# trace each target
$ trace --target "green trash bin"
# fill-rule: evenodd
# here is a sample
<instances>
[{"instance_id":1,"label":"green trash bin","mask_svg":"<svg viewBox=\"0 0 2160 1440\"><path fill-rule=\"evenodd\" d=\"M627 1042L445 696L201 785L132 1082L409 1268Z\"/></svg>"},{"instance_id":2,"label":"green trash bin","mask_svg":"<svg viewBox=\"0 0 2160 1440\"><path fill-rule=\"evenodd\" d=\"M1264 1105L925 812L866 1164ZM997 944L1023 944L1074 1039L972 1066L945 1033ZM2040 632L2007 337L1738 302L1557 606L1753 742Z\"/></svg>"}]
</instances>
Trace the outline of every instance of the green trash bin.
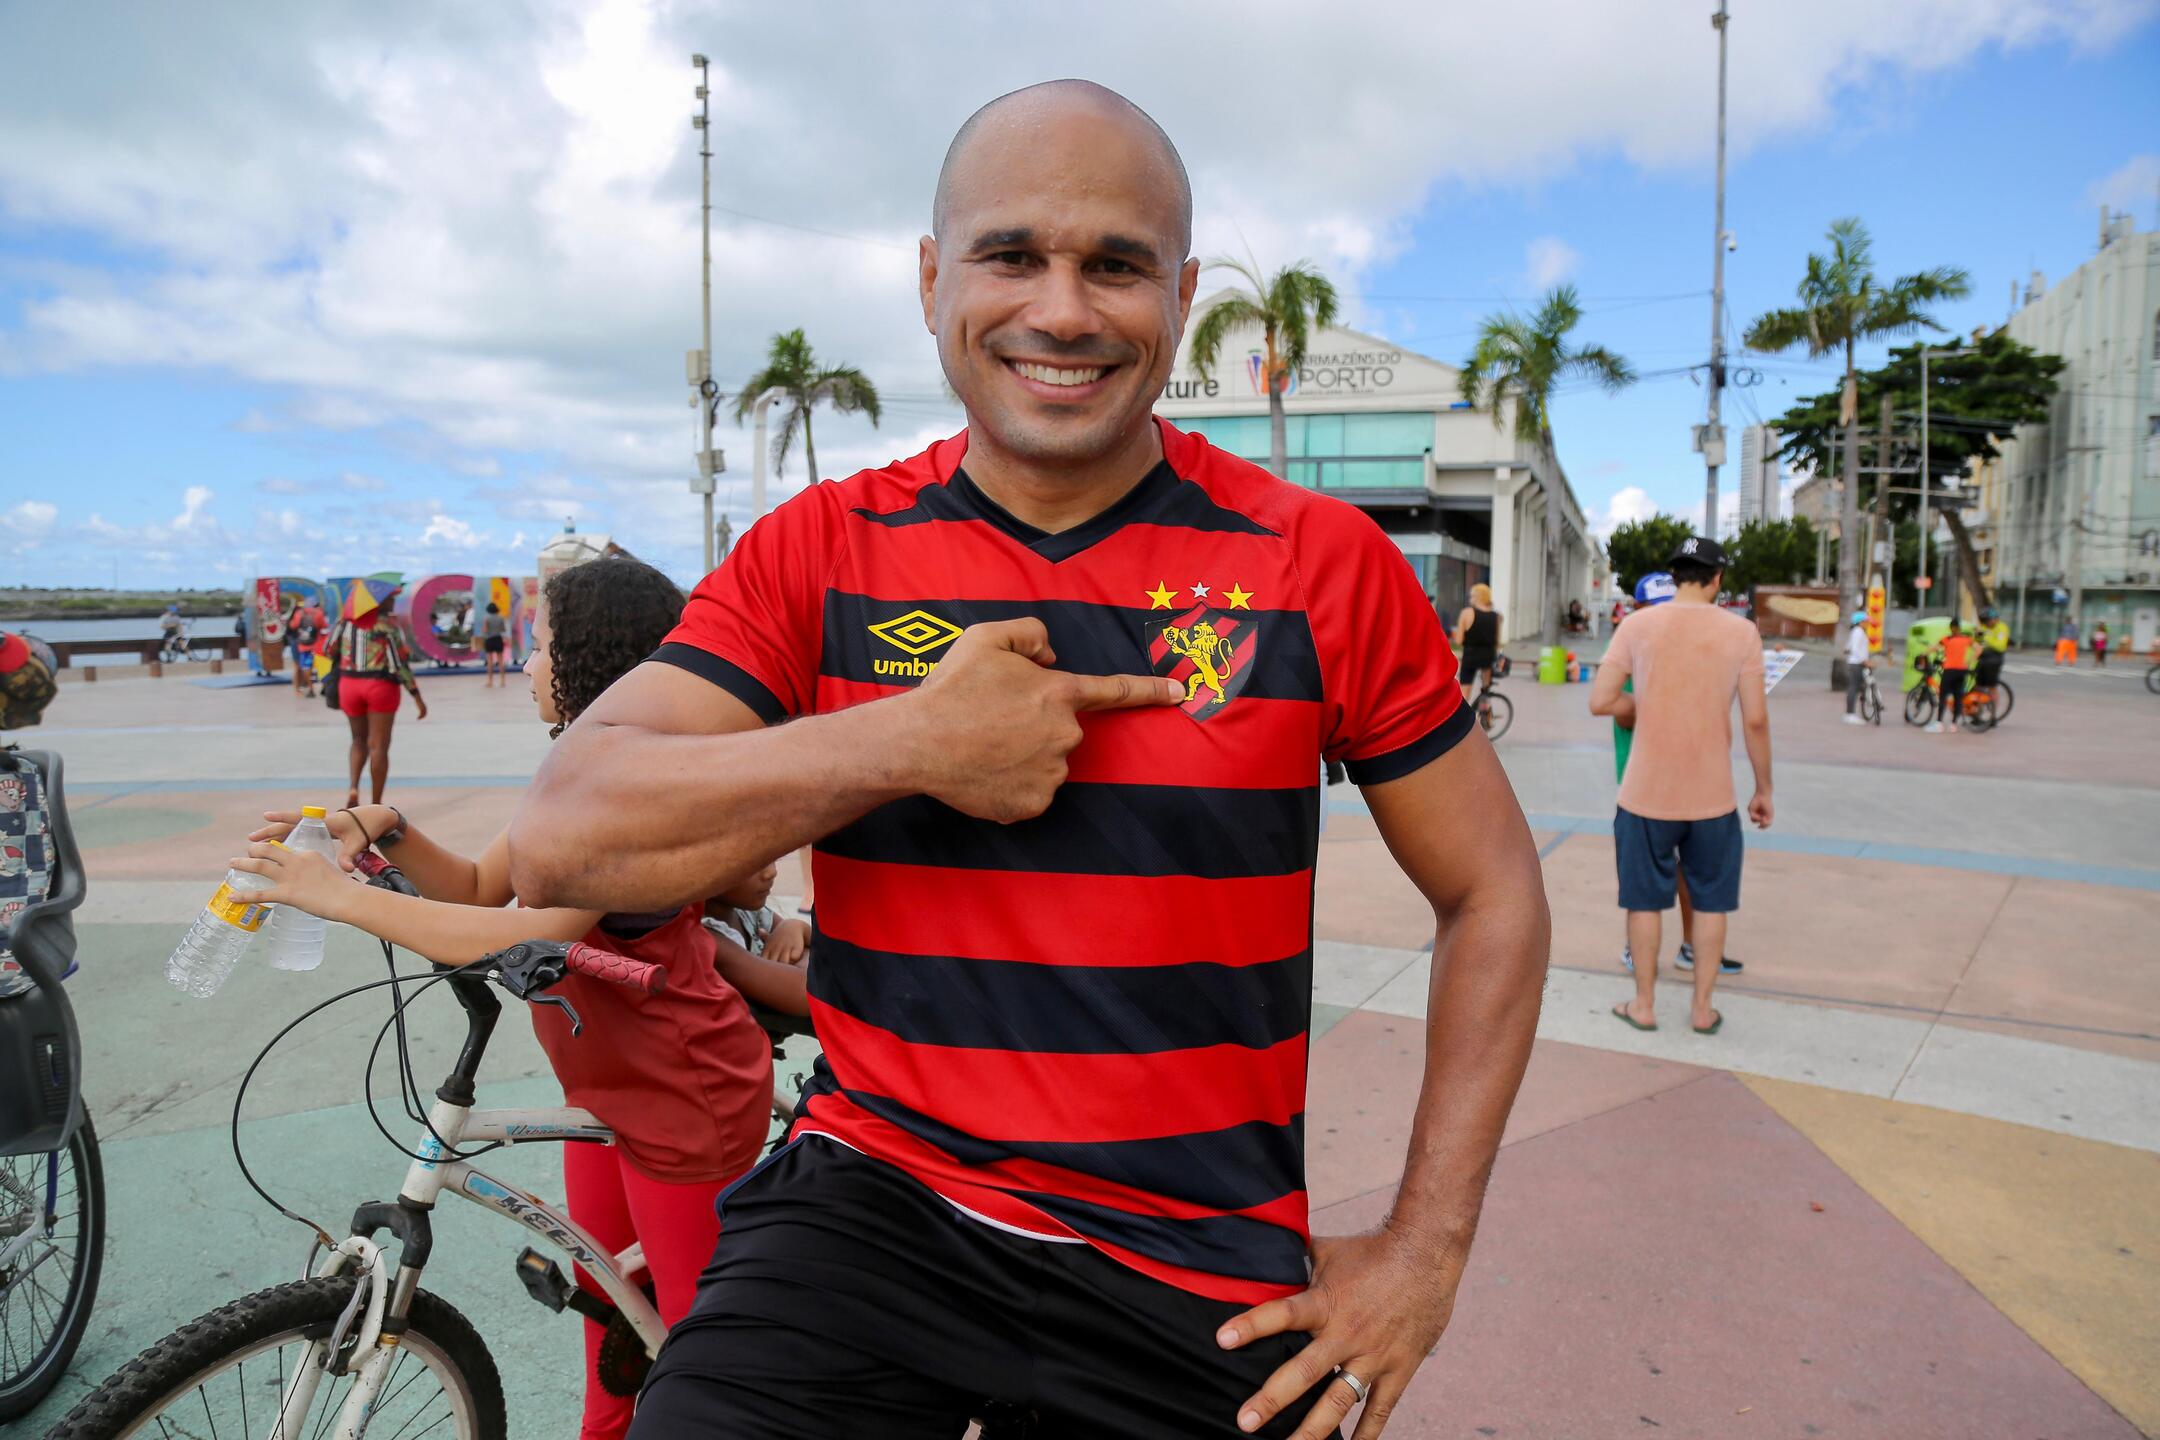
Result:
<instances>
[{"instance_id":1,"label":"green trash bin","mask_svg":"<svg viewBox=\"0 0 2160 1440\"><path fill-rule=\"evenodd\" d=\"M1908 692L1921 680L1915 661L1918 656L1927 653L1948 633L1949 619L1946 615L1915 620L1910 627L1905 643L1900 689Z\"/></svg>"},{"instance_id":2,"label":"green trash bin","mask_svg":"<svg viewBox=\"0 0 2160 1440\"><path fill-rule=\"evenodd\" d=\"M1567 653L1564 647L1554 646L1542 649L1538 663L1538 679L1541 684L1566 684Z\"/></svg>"}]
</instances>

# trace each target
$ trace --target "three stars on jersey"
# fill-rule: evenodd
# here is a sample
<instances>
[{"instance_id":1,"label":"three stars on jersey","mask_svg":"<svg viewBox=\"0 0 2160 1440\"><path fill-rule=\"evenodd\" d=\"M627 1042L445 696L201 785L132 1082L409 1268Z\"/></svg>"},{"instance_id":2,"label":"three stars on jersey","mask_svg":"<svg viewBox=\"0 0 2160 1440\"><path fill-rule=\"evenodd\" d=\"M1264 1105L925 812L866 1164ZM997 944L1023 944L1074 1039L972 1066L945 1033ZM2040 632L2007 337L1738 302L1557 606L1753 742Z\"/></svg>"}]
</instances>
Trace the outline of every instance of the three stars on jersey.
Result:
<instances>
[{"instance_id":1,"label":"three stars on jersey","mask_svg":"<svg viewBox=\"0 0 2160 1440\"><path fill-rule=\"evenodd\" d=\"M1160 580L1154 589L1144 592L1151 603L1149 609L1172 609L1175 604L1178 592ZM1249 609L1253 595L1234 581L1224 598L1229 609ZM1211 597L1211 587L1196 581L1189 589L1192 599L1197 602L1208 602Z\"/></svg>"}]
</instances>

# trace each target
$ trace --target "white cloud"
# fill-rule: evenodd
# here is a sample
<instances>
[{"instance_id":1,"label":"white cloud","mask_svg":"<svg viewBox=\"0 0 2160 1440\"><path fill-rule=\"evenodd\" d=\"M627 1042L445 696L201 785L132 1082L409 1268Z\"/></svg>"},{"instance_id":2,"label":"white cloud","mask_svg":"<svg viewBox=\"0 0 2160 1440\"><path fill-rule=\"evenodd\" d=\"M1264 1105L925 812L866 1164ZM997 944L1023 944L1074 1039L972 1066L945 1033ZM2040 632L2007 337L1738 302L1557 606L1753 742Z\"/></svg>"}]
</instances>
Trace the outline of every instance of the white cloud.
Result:
<instances>
[{"instance_id":1,"label":"white cloud","mask_svg":"<svg viewBox=\"0 0 2160 1440\"><path fill-rule=\"evenodd\" d=\"M1056 8L1005 7L996 26L925 25L910 6L850 6L843 36L822 7L722 7L707 0L547 0L447 10L415 0L331 0L303 7L117 0L111 6L15 6L0 70L0 217L16 235L83 234L124 248L131 262L105 271L54 264L0 333L0 373L157 368L271 387L285 396L234 421L237 430L372 429L442 473L499 478L498 450L542 455L597 488L573 499L631 542L696 553L680 354L697 340L698 215L689 51L714 56L716 370L724 387L750 370L770 333L802 324L826 357L863 366L887 392L888 431L837 418L819 427L826 473L908 452L907 433L954 429L914 297L913 247L950 132L981 99L1054 73L1094 75L1149 108L1178 141L1196 182L1199 254L1253 251L1266 265L1308 255L1354 292L1363 273L1398 252L1434 186L1528 184L1596 155L1652 167L1706 167L1714 37L1697 9L1656 0L1554 0L1536 19L1537 103L1522 103L1526 21L1506 8L1436 13L1427 0L1279 9L1242 37L1213 8L1106 0L1081 27ZM2154 12L2149 0L1821 0L1811 6L1751 6L1733 21L1734 152L1823 133L1855 93L1896 90L1999 46L2105 45ZM1298 56L1300 106L1284 123L1255 123L1250 75L1282 54ZM1526 258L1534 277L1573 272L1575 253L1556 238ZM733 210L859 237L859 243L744 221ZM503 518L556 521L560 503ZM746 436L722 433L746 473ZM968 77L924 92L921 74ZM1196 75L1194 53L1227 62Z\"/></svg>"},{"instance_id":2,"label":"white cloud","mask_svg":"<svg viewBox=\"0 0 2160 1440\"><path fill-rule=\"evenodd\" d=\"M216 521L204 513L207 506L214 497L214 493L208 486L190 485L183 492L183 511L170 521L170 529L181 532L195 532L208 526L215 526Z\"/></svg>"},{"instance_id":3,"label":"white cloud","mask_svg":"<svg viewBox=\"0 0 2160 1440\"><path fill-rule=\"evenodd\" d=\"M476 533L468 522L438 512L431 517L420 538L420 545L467 549L475 549L489 542L486 536Z\"/></svg>"},{"instance_id":4,"label":"white cloud","mask_svg":"<svg viewBox=\"0 0 2160 1440\"><path fill-rule=\"evenodd\" d=\"M51 529L58 514L58 507L46 501L25 500L0 514L0 524L15 535L30 539L41 537Z\"/></svg>"},{"instance_id":5,"label":"white cloud","mask_svg":"<svg viewBox=\"0 0 2160 1440\"><path fill-rule=\"evenodd\" d=\"M2123 211L2141 219L2151 215L2156 200L2160 200L2160 154L2147 153L2133 157L2111 174L2089 187L2088 196L2092 203Z\"/></svg>"},{"instance_id":6,"label":"white cloud","mask_svg":"<svg viewBox=\"0 0 2160 1440\"><path fill-rule=\"evenodd\" d=\"M1601 506L1594 504L1586 507L1585 518L1594 534L1601 538L1607 537L1622 524L1647 518L1656 513L1659 508L1647 491L1637 486L1625 486Z\"/></svg>"},{"instance_id":7,"label":"white cloud","mask_svg":"<svg viewBox=\"0 0 2160 1440\"><path fill-rule=\"evenodd\" d=\"M273 476L258 481L255 488L262 493L283 496L305 496L317 493L317 488L294 478Z\"/></svg>"},{"instance_id":8,"label":"white cloud","mask_svg":"<svg viewBox=\"0 0 2160 1440\"><path fill-rule=\"evenodd\" d=\"M336 483L337 487L347 490L370 493L384 492L389 488L387 482L380 478L352 471L345 471L340 474Z\"/></svg>"},{"instance_id":9,"label":"white cloud","mask_svg":"<svg viewBox=\"0 0 2160 1440\"><path fill-rule=\"evenodd\" d=\"M1532 291L1543 292L1574 277L1580 265L1581 255L1563 240L1549 235L1532 240L1526 249L1525 274L1528 286Z\"/></svg>"}]
</instances>

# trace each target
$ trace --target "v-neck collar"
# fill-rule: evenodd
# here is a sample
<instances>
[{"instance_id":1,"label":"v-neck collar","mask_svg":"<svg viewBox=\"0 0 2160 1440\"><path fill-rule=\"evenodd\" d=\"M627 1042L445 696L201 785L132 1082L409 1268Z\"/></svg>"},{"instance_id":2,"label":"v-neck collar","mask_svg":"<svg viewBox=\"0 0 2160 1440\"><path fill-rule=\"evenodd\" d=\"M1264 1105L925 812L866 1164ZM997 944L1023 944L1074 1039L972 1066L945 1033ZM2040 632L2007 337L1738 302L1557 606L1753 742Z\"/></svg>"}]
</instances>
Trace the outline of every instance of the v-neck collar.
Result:
<instances>
[{"instance_id":1,"label":"v-neck collar","mask_svg":"<svg viewBox=\"0 0 2160 1440\"><path fill-rule=\"evenodd\" d=\"M946 487L962 508L1053 564L1073 557L1112 535L1175 491L1180 481L1166 459L1158 461L1145 476L1109 507L1072 528L1048 533L1017 518L985 493L961 467L955 469Z\"/></svg>"}]
</instances>

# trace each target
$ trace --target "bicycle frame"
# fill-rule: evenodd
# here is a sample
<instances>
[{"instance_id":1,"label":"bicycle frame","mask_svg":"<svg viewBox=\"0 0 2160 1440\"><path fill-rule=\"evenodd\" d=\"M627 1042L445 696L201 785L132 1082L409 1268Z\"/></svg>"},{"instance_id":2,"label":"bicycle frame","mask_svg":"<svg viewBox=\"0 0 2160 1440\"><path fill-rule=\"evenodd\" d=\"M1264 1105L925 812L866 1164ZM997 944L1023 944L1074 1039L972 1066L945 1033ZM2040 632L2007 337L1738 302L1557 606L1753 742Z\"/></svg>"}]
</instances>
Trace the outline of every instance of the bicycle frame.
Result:
<instances>
[{"instance_id":1,"label":"bicycle frame","mask_svg":"<svg viewBox=\"0 0 2160 1440\"><path fill-rule=\"evenodd\" d=\"M655 1355L666 1333L659 1315L634 1278L645 1270L641 1244L613 1254L560 1210L539 1197L485 1173L466 1161L440 1158L463 1143L613 1143L613 1132L586 1111L570 1107L482 1110L438 1098L429 1115L429 1129L413 1148L415 1155L394 1205L364 1205L354 1214L354 1232L326 1255L314 1275L331 1276L356 1268L365 1272L361 1289L332 1335L307 1345L284 1392L277 1435L294 1435L309 1412L323 1376L339 1364L339 1352L358 1357L356 1378L330 1434L338 1440L360 1440L394 1362L410 1304L431 1249L430 1213L441 1194L452 1193L523 1225L586 1272ZM370 1236L387 1227L403 1241L395 1279L390 1278L383 1250Z\"/></svg>"}]
</instances>

